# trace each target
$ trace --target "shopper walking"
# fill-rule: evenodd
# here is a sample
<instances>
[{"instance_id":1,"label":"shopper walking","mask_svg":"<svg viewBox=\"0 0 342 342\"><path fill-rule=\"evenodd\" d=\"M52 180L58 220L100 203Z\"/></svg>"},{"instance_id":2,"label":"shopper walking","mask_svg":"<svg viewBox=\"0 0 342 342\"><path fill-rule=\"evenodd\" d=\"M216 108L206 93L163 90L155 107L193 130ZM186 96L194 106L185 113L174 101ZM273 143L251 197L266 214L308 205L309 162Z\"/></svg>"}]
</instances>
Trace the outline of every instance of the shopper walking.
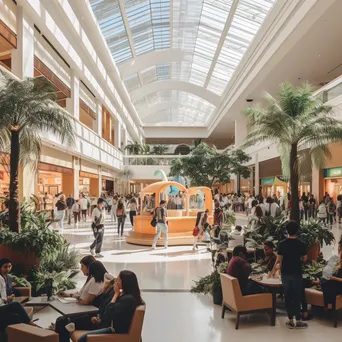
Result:
<instances>
[{"instance_id":1,"label":"shopper walking","mask_svg":"<svg viewBox=\"0 0 342 342\"><path fill-rule=\"evenodd\" d=\"M69 196L66 200L67 210L67 221L69 226L71 223L71 219L73 215L72 211L72 207L75 202L75 200L70 193Z\"/></svg>"},{"instance_id":2,"label":"shopper walking","mask_svg":"<svg viewBox=\"0 0 342 342\"><path fill-rule=\"evenodd\" d=\"M167 248L168 246L168 233L167 216L167 212L166 207L167 203L165 200L161 200L160 205L157 209L156 207L155 215L157 222L157 231L154 237L154 240L152 245L152 249L153 249L157 248L156 247L157 242L162 232L164 236L164 247Z\"/></svg>"},{"instance_id":3,"label":"shopper walking","mask_svg":"<svg viewBox=\"0 0 342 342\"><path fill-rule=\"evenodd\" d=\"M321 201L321 202L317 210L317 217L319 221L325 223L327 219L328 214L327 212L327 208L324 201Z\"/></svg>"},{"instance_id":4,"label":"shopper walking","mask_svg":"<svg viewBox=\"0 0 342 342\"><path fill-rule=\"evenodd\" d=\"M92 227L95 240L94 241L91 245L90 247L90 251L92 255L95 255L95 257L102 257L104 256L100 254L102 246L104 233L105 211L103 210L105 203L104 199L100 197L97 201L97 205L94 209L92 213Z\"/></svg>"},{"instance_id":5,"label":"shopper walking","mask_svg":"<svg viewBox=\"0 0 342 342\"><path fill-rule=\"evenodd\" d=\"M80 200L80 207L82 215L82 218L84 222L86 222L87 216L88 204L88 200L83 193L82 196Z\"/></svg>"},{"instance_id":6,"label":"shopper walking","mask_svg":"<svg viewBox=\"0 0 342 342\"><path fill-rule=\"evenodd\" d=\"M78 223L76 222L80 222L81 218L80 216L81 212L79 201L80 200L75 200L77 201L73 204L72 209L71 208L73 214L75 226Z\"/></svg>"},{"instance_id":7,"label":"shopper walking","mask_svg":"<svg viewBox=\"0 0 342 342\"><path fill-rule=\"evenodd\" d=\"M122 198L121 200L119 200L117 207L116 214L118 221L118 236L120 236L120 230L121 232L121 236L123 236L124 227L126 218L126 212L125 208L124 201Z\"/></svg>"},{"instance_id":8,"label":"shopper walking","mask_svg":"<svg viewBox=\"0 0 342 342\"><path fill-rule=\"evenodd\" d=\"M61 230L65 229L64 228L64 223L65 213L67 206L65 200L65 196L63 195L62 194L56 204L56 218L57 224L59 224Z\"/></svg>"},{"instance_id":9,"label":"shopper walking","mask_svg":"<svg viewBox=\"0 0 342 342\"><path fill-rule=\"evenodd\" d=\"M116 214L117 208L118 200L116 196L114 196L113 200L112 204L113 202L111 213L111 220L112 222L116 222L117 218Z\"/></svg>"},{"instance_id":10,"label":"shopper walking","mask_svg":"<svg viewBox=\"0 0 342 342\"><path fill-rule=\"evenodd\" d=\"M295 328L300 329L306 328L308 327L307 323L301 321L301 306L303 278L302 277L302 261L306 262L307 254L305 243L297 238L297 233L299 229L299 224L295 221L289 221L286 225L286 229L288 234L288 238L280 242L278 248L278 254L275 265L271 273L273 275L276 271L277 264L281 264L281 270L282 282L284 290L286 308L289 320L286 324L291 329ZM296 317L296 323L295 325L293 318Z\"/></svg>"},{"instance_id":11,"label":"shopper walking","mask_svg":"<svg viewBox=\"0 0 342 342\"><path fill-rule=\"evenodd\" d=\"M134 224L134 217L136 216L137 210L137 203L135 198L133 197L130 202L128 206L129 210L130 221L133 228Z\"/></svg>"},{"instance_id":12,"label":"shopper walking","mask_svg":"<svg viewBox=\"0 0 342 342\"><path fill-rule=\"evenodd\" d=\"M197 226L199 229L198 234L195 236L193 246L193 250L195 250L198 248L197 244L200 237L202 237L202 236L204 232L204 228L206 224L207 222L208 224L208 219L209 211L207 208L204 213L201 214L198 225Z\"/></svg>"}]
</instances>

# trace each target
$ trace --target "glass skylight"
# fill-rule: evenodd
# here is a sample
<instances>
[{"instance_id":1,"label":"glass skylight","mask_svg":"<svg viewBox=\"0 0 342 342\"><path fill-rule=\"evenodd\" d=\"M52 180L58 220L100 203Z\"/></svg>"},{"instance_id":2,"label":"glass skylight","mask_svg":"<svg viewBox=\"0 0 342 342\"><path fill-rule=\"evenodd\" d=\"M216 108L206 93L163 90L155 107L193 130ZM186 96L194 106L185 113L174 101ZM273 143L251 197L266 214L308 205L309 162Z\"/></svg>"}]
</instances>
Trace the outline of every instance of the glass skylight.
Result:
<instances>
[{"instance_id":1,"label":"glass skylight","mask_svg":"<svg viewBox=\"0 0 342 342\"><path fill-rule=\"evenodd\" d=\"M124 62L129 61L149 53L149 58L153 59L153 52L163 50L181 50L193 57L182 61L169 61L155 64L133 73L123 80L128 91L132 92L151 83L172 80L177 80L190 83L202 87L217 95L222 96L224 91L276 0L95 0L89 0L113 57L120 70L120 65L125 66ZM195 95L174 89L164 91L160 91L137 100L134 104L137 110L146 110L157 103L176 101L186 106L164 110L152 116L156 124L160 118L162 122L178 122L183 118L184 122L193 124L199 122L201 126L216 109L214 105ZM196 116L190 108L196 108L200 114ZM206 113L205 118L201 116L202 111ZM143 120L151 120L151 116Z\"/></svg>"}]
</instances>

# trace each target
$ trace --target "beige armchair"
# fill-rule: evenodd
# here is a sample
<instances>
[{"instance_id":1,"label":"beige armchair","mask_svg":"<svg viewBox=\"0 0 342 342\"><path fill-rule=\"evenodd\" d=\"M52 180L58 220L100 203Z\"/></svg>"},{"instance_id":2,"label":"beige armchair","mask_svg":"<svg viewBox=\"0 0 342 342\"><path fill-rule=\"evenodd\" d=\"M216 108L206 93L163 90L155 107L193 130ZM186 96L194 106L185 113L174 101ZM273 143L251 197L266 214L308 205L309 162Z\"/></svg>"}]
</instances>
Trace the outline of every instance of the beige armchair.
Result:
<instances>
[{"instance_id":1,"label":"beige armchair","mask_svg":"<svg viewBox=\"0 0 342 342\"><path fill-rule=\"evenodd\" d=\"M130 329L128 334L114 334L116 333L105 335L91 335L87 337L87 342L140 342L145 312L145 305L139 306L136 310L131 324ZM85 334L90 331L77 330L71 334L71 338L73 342L77 342L81 336Z\"/></svg>"},{"instance_id":2,"label":"beige armchair","mask_svg":"<svg viewBox=\"0 0 342 342\"><path fill-rule=\"evenodd\" d=\"M18 324L12 325L7 327L7 342L17 342L21 341L30 342L59 342L59 335L52 331L43 329L25 324Z\"/></svg>"},{"instance_id":3,"label":"beige armchair","mask_svg":"<svg viewBox=\"0 0 342 342\"><path fill-rule=\"evenodd\" d=\"M313 288L309 288L305 289L305 295L307 303L315 306L324 307L324 301L323 292L317 290ZM333 313L334 325L335 329L337 327L338 321L338 312L342 307L342 295L338 295L336 298L335 309Z\"/></svg>"},{"instance_id":4,"label":"beige armchair","mask_svg":"<svg viewBox=\"0 0 342 342\"><path fill-rule=\"evenodd\" d=\"M238 329L239 325L239 320L241 315L259 311L267 311L270 316L270 323L273 327L275 324L275 319L273 311L272 298L272 294L269 293L243 296L242 295L239 283L237 279L233 277L226 274L220 274L223 297L222 310L222 318L224 318L226 308L228 308L232 311L236 313L236 324L235 329Z\"/></svg>"}]
</instances>

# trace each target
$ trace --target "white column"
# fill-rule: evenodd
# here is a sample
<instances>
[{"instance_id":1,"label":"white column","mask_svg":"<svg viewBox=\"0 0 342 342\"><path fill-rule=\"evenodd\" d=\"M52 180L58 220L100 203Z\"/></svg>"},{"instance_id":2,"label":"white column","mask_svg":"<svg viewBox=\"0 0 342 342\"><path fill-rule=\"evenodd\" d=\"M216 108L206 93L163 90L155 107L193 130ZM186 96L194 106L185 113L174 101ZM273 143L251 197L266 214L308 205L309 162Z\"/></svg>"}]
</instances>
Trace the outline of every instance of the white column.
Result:
<instances>
[{"instance_id":1,"label":"white column","mask_svg":"<svg viewBox=\"0 0 342 342\"><path fill-rule=\"evenodd\" d=\"M96 127L94 127L95 132L101 137L102 137L102 103L98 100L96 100L96 119L95 123Z\"/></svg>"},{"instance_id":2,"label":"white column","mask_svg":"<svg viewBox=\"0 0 342 342\"><path fill-rule=\"evenodd\" d=\"M12 71L15 75L21 79L25 77L34 77L34 30L33 21L29 17L25 10L22 6L18 5L17 8L17 49L12 49Z\"/></svg>"},{"instance_id":3,"label":"white column","mask_svg":"<svg viewBox=\"0 0 342 342\"><path fill-rule=\"evenodd\" d=\"M22 186L23 192L23 199L28 200L32 197L30 196L37 194L37 176L38 178L37 171L31 166L33 165L26 165L23 169L23 177L22 182L23 188Z\"/></svg>"},{"instance_id":4,"label":"white column","mask_svg":"<svg viewBox=\"0 0 342 342\"><path fill-rule=\"evenodd\" d=\"M127 145L128 138L127 135L127 130L124 128L123 127L122 134L122 143L121 147L124 154L127 154L127 150L125 150L125 148Z\"/></svg>"},{"instance_id":5,"label":"white column","mask_svg":"<svg viewBox=\"0 0 342 342\"><path fill-rule=\"evenodd\" d=\"M98 186L99 190L98 193L98 197L100 197L102 193L102 167L100 166L98 166Z\"/></svg>"},{"instance_id":6,"label":"white column","mask_svg":"<svg viewBox=\"0 0 342 342\"><path fill-rule=\"evenodd\" d=\"M255 195L258 195L260 191L260 187L259 184L260 186L259 171L259 166L258 155L256 152L255 159Z\"/></svg>"},{"instance_id":7,"label":"white column","mask_svg":"<svg viewBox=\"0 0 342 342\"><path fill-rule=\"evenodd\" d=\"M245 139L247 135L247 121L245 116L240 114L237 120L235 120L235 146L238 147L243 144Z\"/></svg>"},{"instance_id":8,"label":"white column","mask_svg":"<svg viewBox=\"0 0 342 342\"><path fill-rule=\"evenodd\" d=\"M74 198L77 199L79 198L79 182L80 166L80 162L79 158L75 157L73 157L73 171L74 189Z\"/></svg>"},{"instance_id":9,"label":"white column","mask_svg":"<svg viewBox=\"0 0 342 342\"><path fill-rule=\"evenodd\" d=\"M122 130L122 126L120 122L118 121L116 121L115 126L115 147L119 148L120 150L121 146L121 143L122 139L121 134Z\"/></svg>"},{"instance_id":10,"label":"white column","mask_svg":"<svg viewBox=\"0 0 342 342\"><path fill-rule=\"evenodd\" d=\"M79 95L80 81L75 72L72 68L71 70L71 98L67 98L66 101L66 108L69 113L76 119L79 120L80 112L80 97Z\"/></svg>"},{"instance_id":11,"label":"white column","mask_svg":"<svg viewBox=\"0 0 342 342\"><path fill-rule=\"evenodd\" d=\"M311 192L319 203L320 197L323 194L320 194L320 173L321 173L320 169L316 167L313 164L312 171L312 187Z\"/></svg>"}]
</instances>

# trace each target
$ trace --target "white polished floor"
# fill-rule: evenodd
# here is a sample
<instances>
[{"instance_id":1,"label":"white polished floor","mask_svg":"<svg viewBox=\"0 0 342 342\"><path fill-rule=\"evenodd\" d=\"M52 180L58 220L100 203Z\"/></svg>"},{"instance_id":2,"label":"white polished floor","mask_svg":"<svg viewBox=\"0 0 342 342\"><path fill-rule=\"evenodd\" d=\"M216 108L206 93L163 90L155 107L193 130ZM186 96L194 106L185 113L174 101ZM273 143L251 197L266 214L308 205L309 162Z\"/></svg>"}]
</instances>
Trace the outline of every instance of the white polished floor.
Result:
<instances>
[{"instance_id":1,"label":"white polished floor","mask_svg":"<svg viewBox=\"0 0 342 342\"><path fill-rule=\"evenodd\" d=\"M267 314L254 314L241 317L240 330L234 330L235 316L227 311L225 319L221 319L221 307L212 304L212 299L208 296L192 294L189 291L193 281L206 274L210 271L210 254L206 252L205 247L200 247L199 251L193 252L190 246L171 247L166 250L162 248L155 250L141 246L128 245L124 239L117 236L115 223L106 222L102 261L109 272L116 274L123 269L130 269L137 274L147 307L143 333L143 342L216 342L244 340L250 339L255 342L270 340L277 342L284 342L290 339L305 341L320 341L326 338L333 342L340 340L340 328L334 329L330 320L322 312L315 313L315 319L309 322L309 329L300 331L292 331L285 328L286 317L284 309L278 309L275 328L270 326ZM65 226L62 235L83 254L88 254L89 246L93 239L89 222L77 228ZM45 327L56 318L56 312L46 308L34 316L41 318L37 323ZM335 250L331 246L323 249L325 257L329 257ZM336 225L333 230L338 240L342 231ZM79 286L84 282L83 276L79 273L76 277ZM246 217L238 217L238 223L243 225L246 221ZM126 222L125 232L131 229L130 223ZM342 327L342 315L340 325Z\"/></svg>"}]
</instances>

